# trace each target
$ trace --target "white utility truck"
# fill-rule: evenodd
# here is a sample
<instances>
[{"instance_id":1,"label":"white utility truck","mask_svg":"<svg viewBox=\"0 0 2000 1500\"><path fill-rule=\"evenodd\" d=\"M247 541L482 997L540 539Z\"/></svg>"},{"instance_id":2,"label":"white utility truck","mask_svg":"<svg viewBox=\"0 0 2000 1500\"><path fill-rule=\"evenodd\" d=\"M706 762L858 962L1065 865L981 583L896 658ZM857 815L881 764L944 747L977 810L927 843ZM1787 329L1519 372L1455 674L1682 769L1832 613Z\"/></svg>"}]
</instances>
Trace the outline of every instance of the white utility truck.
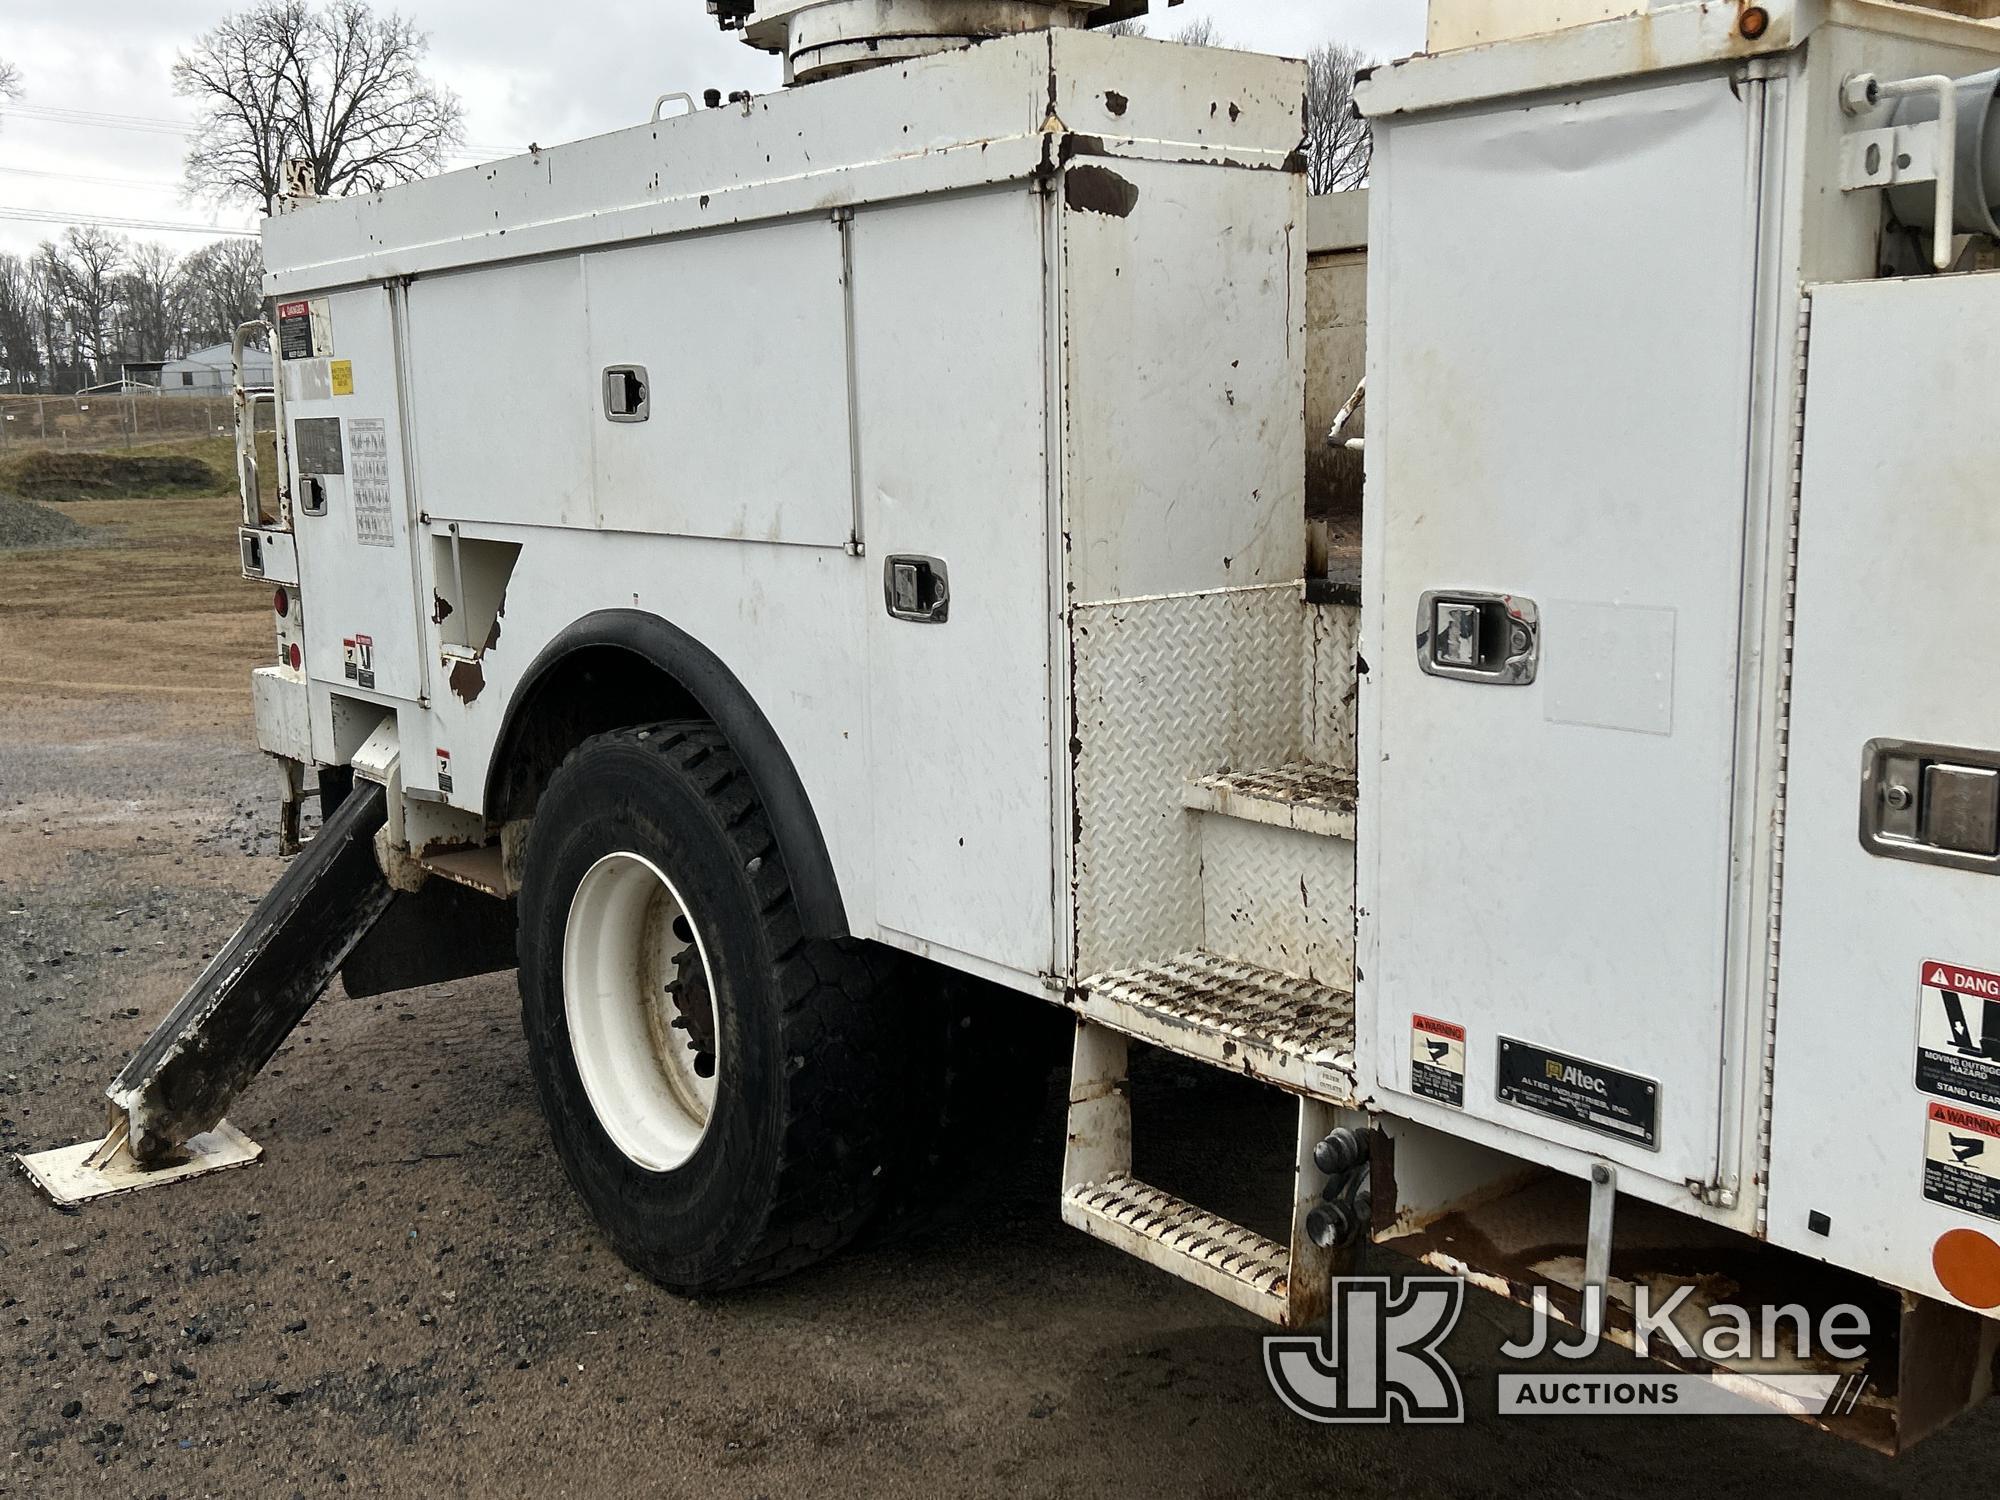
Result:
<instances>
[{"instance_id":1,"label":"white utility truck","mask_svg":"<svg viewBox=\"0 0 2000 1500\"><path fill-rule=\"evenodd\" d=\"M2000 1325L2000 674L1979 623L2000 574L2000 440L1983 359L2000 327L2000 29L1937 7L1863 0L1433 3L1429 52L1377 69L1358 94L1377 143L1369 201L1365 437L1346 381L1311 395L1367 466L1359 581L1307 576L1308 269L1341 213L1306 196L1299 63L1102 34L1141 5L1064 0L710 0L722 23L786 62L782 93L664 99L634 128L363 197L285 202L264 228L279 377L270 393L281 436L272 509L245 441L244 571L272 587L280 657L254 679L259 741L284 766L288 824L313 773L324 823L258 912L112 1086L112 1135L35 1166L71 1197L186 1174L252 1153L221 1115L338 971L352 994L519 966L527 1039L556 1150L606 1235L640 1270L691 1294L775 1276L840 1247L874 1213L940 1059L941 998L974 988L1075 1019L1064 1219L1283 1326L1312 1331L1362 1239L1637 1344L1642 1300L1864 1311L1865 1349L1656 1353L1883 1449L1903 1448L1989 1393ZM1136 1043L1249 1076L1298 1100L1289 1236L1261 1235L1134 1177L1128 1055Z\"/></svg>"}]
</instances>

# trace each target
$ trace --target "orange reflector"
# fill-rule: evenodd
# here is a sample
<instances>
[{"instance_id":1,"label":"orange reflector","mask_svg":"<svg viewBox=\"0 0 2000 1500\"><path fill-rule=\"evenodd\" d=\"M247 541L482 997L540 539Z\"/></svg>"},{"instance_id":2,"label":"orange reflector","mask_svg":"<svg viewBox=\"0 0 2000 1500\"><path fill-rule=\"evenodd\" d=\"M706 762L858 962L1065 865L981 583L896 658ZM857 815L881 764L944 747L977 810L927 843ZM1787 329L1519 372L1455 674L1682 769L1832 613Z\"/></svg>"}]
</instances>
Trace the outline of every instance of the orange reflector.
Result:
<instances>
[{"instance_id":1,"label":"orange reflector","mask_svg":"<svg viewBox=\"0 0 2000 1500\"><path fill-rule=\"evenodd\" d=\"M1748 40L1755 41L1763 37L1769 27L1770 17L1768 11L1759 6L1753 6L1742 12L1739 23L1741 34Z\"/></svg>"},{"instance_id":2,"label":"orange reflector","mask_svg":"<svg viewBox=\"0 0 2000 1500\"><path fill-rule=\"evenodd\" d=\"M1956 1300L1980 1310L2000 1307L2000 1245L1984 1234L1970 1229L1955 1229L1939 1237L1933 1249L1933 1267L1940 1283Z\"/></svg>"}]
</instances>

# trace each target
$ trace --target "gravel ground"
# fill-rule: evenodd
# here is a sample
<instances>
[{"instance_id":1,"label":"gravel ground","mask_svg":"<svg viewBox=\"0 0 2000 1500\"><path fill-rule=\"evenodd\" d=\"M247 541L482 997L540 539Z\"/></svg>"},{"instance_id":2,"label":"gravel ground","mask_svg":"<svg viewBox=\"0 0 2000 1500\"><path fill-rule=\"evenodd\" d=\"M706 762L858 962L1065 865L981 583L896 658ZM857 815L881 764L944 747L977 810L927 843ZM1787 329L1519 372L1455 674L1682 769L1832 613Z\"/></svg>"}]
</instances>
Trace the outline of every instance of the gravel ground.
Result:
<instances>
[{"instance_id":1,"label":"gravel ground","mask_svg":"<svg viewBox=\"0 0 2000 1500\"><path fill-rule=\"evenodd\" d=\"M560 1176L533 1101L511 975L369 1000L326 999L233 1115L268 1153L257 1167L59 1214L12 1174L0 1190L0 1494L69 1495L1054 1495L1717 1496L1991 1494L2000 1427L1990 1407L1896 1464L1783 1421L1501 1421L1492 1414L1495 1348L1523 1325L1515 1312L1476 1292L1450 1352L1467 1381L1471 1420L1456 1429L1318 1429L1284 1412L1264 1382L1257 1323L1060 1225L1055 1206L1063 1121L1051 1088L1031 1136L995 1151L925 1229L869 1244L781 1285L717 1301L681 1302L636 1279L605 1250ZM206 675L70 693L47 660L19 669L39 686L0 690L0 1148L42 1150L101 1130L100 1088L277 874L268 780L236 698L213 697ZM1176 1186L1202 1181L1225 1212L1281 1204L1290 1112L1276 1095L1188 1069L1141 1077L1142 1170ZM110 626L80 618L72 626L90 681L111 669L88 652ZM59 650L71 627L42 622L36 649Z\"/></svg>"},{"instance_id":2,"label":"gravel ground","mask_svg":"<svg viewBox=\"0 0 2000 1500\"><path fill-rule=\"evenodd\" d=\"M0 495L0 551L57 545L75 541L85 535L84 528L71 518L49 507L6 495Z\"/></svg>"}]
</instances>

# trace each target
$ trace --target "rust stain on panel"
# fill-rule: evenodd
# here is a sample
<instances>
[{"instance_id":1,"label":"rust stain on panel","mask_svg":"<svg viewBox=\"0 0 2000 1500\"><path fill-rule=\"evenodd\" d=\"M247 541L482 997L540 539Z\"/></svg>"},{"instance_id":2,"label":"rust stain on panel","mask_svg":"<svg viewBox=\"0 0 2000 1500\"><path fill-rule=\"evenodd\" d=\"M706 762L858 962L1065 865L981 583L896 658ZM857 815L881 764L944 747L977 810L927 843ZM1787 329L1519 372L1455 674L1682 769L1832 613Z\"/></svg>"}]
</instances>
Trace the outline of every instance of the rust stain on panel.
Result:
<instances>
[{"instance_id":1,"label":"rust stain on panel","mask_svg":"<svg viewBox=\"0 0 2000 1500\"><path fill-rule=\"evenodd\" d=\"M483 691L485 684L483 669L478 662L462 661L454 665L449 675L449 685L454 694L467 704L474 702Z\"/></svg>"}]
</instances>

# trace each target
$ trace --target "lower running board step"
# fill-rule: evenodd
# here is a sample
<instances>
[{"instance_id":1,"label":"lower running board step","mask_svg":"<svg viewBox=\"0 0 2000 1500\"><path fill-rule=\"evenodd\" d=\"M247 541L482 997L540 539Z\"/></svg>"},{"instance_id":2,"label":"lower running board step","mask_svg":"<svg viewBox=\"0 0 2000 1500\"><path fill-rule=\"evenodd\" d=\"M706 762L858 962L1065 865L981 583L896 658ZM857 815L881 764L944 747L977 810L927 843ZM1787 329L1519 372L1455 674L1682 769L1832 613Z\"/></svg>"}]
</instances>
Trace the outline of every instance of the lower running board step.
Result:
<instances>
[{"instance_id":1,"label":"lower running board step","mask_svg":"<svg viewBox=\"0 0 2000 1500\"><path fill-rule=\"evenodd\" d=\"M123 1069L107 1091L129 1155L144 1167L176 1162L185 1143L219 1125L230 1104L272 1057L391 903L394 893L378 867L373 838L387 820L386 792L379 783L357 780L353 791L288 866L279 880Z\"/></svg>"},{"instance_id":2,"label":"lower running board step","mask_svg":"<svg viewBox=\"0 0 2000 1500\"><path fill-rule=\"evenodd\" d=\"M1066 1190L1061 1211L1066 1223L1272 1322L1285 1323L1291 1255L1285 1246L1130 1177L1117 1175L1101 1183L1086 1183Z\"/></svg>"},{"instance_id":3,"label":"lower running board step","mask_svg":"<svg viewBox=\"0 0 2000 1500\"><path fill-rule=\"evenodd\" d=\"M1354 1102L1354 997L1316 982L1203 951L1192 951L1160 964L1095 976L1082 983L1076 1008L1084 1018L1147 1044L1337 1104Z\"/></svg>"}]
</instances>

